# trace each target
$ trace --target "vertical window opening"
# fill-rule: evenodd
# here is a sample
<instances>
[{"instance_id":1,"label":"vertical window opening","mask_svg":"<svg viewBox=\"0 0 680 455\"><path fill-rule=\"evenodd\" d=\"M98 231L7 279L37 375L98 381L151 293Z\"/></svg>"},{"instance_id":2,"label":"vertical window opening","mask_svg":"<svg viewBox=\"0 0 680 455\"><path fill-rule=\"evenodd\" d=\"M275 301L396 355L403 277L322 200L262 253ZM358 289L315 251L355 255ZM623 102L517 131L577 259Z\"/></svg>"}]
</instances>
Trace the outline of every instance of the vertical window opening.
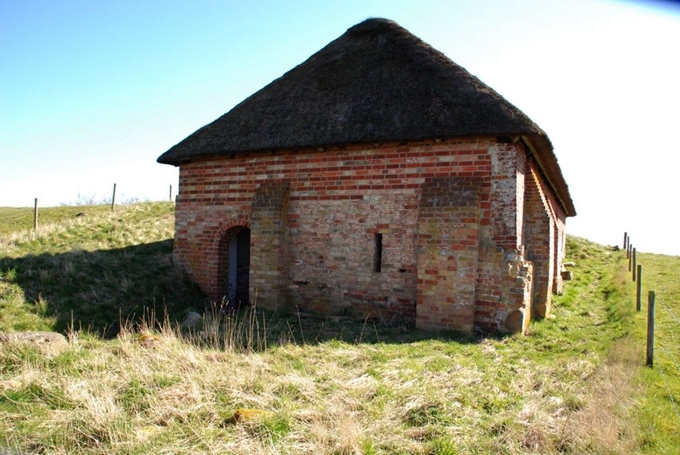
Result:
<instances>
[{"instance_id":1,"label":"vertical window opening","mask_svg":"<svg viewBox=\"0 0 680 455\"><path fill-rule=\"evenodd\" d=\"M382 268L383 244L383 234L377 233L375 236L375 241L374 264L374 272L381 272Z\"/></svg>"}]
</instances>

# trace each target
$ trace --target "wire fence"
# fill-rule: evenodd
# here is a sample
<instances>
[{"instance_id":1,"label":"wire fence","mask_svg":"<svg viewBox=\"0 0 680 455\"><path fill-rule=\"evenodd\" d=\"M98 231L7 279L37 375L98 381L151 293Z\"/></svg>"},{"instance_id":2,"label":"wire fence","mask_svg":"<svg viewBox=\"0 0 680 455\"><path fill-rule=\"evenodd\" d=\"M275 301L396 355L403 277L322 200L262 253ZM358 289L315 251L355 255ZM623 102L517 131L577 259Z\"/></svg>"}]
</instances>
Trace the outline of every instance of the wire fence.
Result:
<instances>
[{"instance_id":1,"label":"wire fence","mask_svg":"<svg viewBox=\"0 0 680 455\"><path fill-rule=\"evenodd\" d=\"M631 274L632 281L636 283L636 309L639 313L642 309L643 293L647 291L647 342L646 365L659 373L670 402L675 413L680 421L680 416L678 391L680 386L680 343L678 339L680 335L680 319L675 302L668 301L666 296L657 294L654 289L653 276L650 281L650 273L645 272L643 280L643 264L639 263L637 256L637 250L632 246L629 235L624 232L624 247L628 261L628 270ZM657 308L661 310L657 313Z\"/></svg>"},{"instance_id":2,"label":"wire fence","mask_svg":"<svg viewBox=\"0 0 680 455\"><path fill-rule=\"evenodd\" d=\"M116 199L117 189L117 183L113 183L112 197L99 200L92 196L88 197L84 197L79 194L78 197L78 201L73 205L110 205L112 212L115 211L116 205L128 205L132 203L140 202L138 198L129 198L121 201ZM34 198L33 225L33 229L37 231L39 224L39 211L40 207L38 198ZM169 201L173 202L173 186L169 184Z\"/></svg>"}]
</instances>

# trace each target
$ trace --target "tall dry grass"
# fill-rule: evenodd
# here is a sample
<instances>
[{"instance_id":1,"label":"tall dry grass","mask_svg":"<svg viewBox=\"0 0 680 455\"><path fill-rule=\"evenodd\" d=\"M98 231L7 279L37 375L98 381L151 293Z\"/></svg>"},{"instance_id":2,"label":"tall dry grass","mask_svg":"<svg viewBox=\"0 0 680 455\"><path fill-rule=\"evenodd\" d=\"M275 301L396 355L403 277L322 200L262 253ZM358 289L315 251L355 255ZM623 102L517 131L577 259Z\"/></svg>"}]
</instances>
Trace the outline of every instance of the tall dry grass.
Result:
<instances>
[{"instance_id":1,"label":"tall dry grass","mask_svg":"<svg viewBox=\"0 0 680 455\"><path fill-rule=\"evenodd\" d=\"M435 340L411 344L355 344L333 341L312 345L294 341L293 333L265 346L265 339L274 333L255 309L237 315L219 307L206 314L198 327L188 330L152 315L138 323L125 323L116 340L104 341L73 330L70 334L70 351L57 356L42 355L22 346L2 347L3 380L0 387L5 398L14 401L0 413L0 428L6 435L6 445L17 450L56 453L319 453L338 454L383 453L629 453L635 439L622 437L621 396L631 386L623 362L605 363L576 359L547 364L517 357L506 349L507 341L488 339L478 345L458 345ZM234 420L234 414L241 408L269 411L263 418L250 421ZM615 379L616 393L609 389Z\"/></svg>"}]
</instances>

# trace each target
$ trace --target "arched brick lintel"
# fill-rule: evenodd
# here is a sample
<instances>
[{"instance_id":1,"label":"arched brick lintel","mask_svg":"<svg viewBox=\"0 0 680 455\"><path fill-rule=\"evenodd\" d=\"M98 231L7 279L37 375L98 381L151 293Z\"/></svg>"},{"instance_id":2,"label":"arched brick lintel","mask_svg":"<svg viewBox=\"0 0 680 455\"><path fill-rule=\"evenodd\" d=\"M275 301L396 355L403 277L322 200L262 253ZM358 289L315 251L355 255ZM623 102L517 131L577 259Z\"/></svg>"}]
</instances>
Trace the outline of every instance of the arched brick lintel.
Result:
<instances>
[{"instance_id":1,"label":"arched brick lintel","mask_svg":"<svg viewBox=\"0 0 680 455\"><path fill-rule=\"evenodd\" d=\"M242 217L244 218L240 218L233 220L223 224L221 222L218 226L216 237L218 239L221 241L230 230L236 227L245 227L251 230L251 226L249 218Z\"/></svg>"}]
</instances>

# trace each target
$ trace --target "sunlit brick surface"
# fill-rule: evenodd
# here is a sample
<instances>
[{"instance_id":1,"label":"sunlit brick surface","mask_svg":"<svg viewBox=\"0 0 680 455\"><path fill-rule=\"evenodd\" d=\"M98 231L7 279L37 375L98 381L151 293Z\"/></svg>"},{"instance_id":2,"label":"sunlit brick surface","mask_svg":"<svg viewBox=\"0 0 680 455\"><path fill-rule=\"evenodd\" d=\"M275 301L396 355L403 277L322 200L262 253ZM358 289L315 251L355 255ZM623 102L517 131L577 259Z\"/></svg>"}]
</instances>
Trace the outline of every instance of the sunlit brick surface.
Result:
<instances>
[{"instance_id":1,"label":"sunlit brick surface","mask_svg":"<svg viewBox=\"0 0 680 455\"><path fill-rule=\"evenodd\" d=\"M234 225L251 228L250 297L257 305L360 317L372 316L387 322L406 321L429 330L522 330L529 318L532 294L543 299L546 283L552 289L564 250L564 215L521 144L498 143L495 138L413 142L402 144L362 145L308 150L267 152L193 161L181 166L176 223L174 258L213 300L224 296L225 236ZM375 271L376 233L382 234L382 260L379 273ZM532 265L541 288L532 287ZM524 214L525 203L532 211Z\"/></svg>"}]
</instances>

